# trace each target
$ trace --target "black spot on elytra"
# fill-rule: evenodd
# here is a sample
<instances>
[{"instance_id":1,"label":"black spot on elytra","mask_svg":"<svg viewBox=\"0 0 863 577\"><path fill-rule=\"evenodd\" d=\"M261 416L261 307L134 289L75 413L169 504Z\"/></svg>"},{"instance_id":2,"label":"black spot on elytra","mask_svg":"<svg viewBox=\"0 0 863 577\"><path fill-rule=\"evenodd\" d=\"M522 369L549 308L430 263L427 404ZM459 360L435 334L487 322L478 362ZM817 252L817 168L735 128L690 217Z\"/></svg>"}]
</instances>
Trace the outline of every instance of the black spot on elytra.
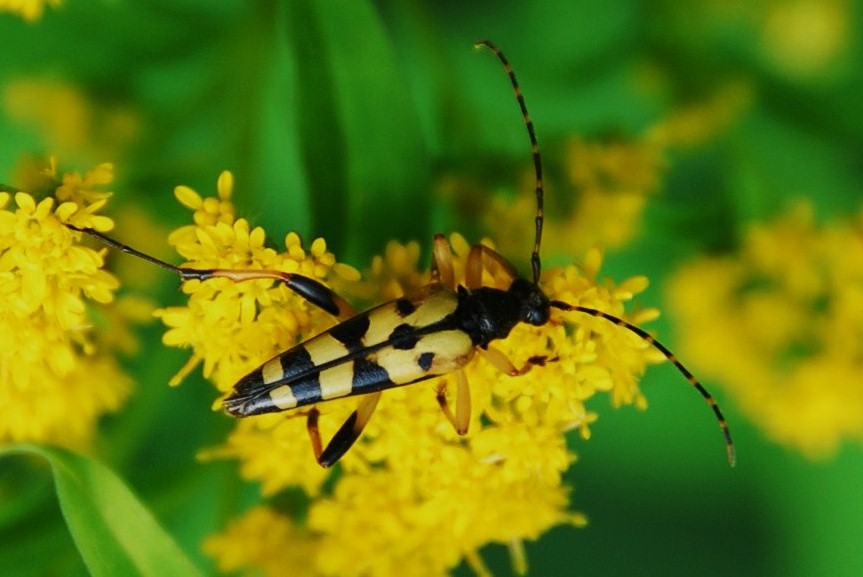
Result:
<instances>
[{"instance_id":1,"label":"black spot on elytra","mask_svg":"<svg viewBox=\"0 0 863 577\"><path fill-rule=\"evenodd\" d=\"M419 336L415 328L407 324L403 324L396 327L389 336L388 340L395 349L402 350L409 350L414 348L419 340Z\"/></svg>"},{"instance_id":2,"label":"black spot on elytra","mask_svg":"<svg viewBox=\"0 0 863 577\"><path fill-rule=\"evenodd\" d=\"M395 305L397 313L403 318L413 313L417 308L415 304L408 299L404 298L400 298L395 301Z\"/></svg>"},{"instance_id":3,"label":"black spot on elytra","mask_svg":"<svg viewBox=\"0 0 863 577\"><path fill-rule=\"evenodd\" d=\"M350 351L355 351L363 348L362 340L369 328L370 324L369 316L365 313L351 318L337 325L330 330L330 334Z\"/></svg>"},{"instance_id":4,"label":"black spot on elytra","mask_svg":"<svg viewBox=\"0 0 863 577\"><path fill-rule=\"evenodd\" d=\"M435 353L429 352L423 352L419 357L417 362L419 366L424 372L428 372L431 368L435 355Z\"/></svg>"}]
</instances>

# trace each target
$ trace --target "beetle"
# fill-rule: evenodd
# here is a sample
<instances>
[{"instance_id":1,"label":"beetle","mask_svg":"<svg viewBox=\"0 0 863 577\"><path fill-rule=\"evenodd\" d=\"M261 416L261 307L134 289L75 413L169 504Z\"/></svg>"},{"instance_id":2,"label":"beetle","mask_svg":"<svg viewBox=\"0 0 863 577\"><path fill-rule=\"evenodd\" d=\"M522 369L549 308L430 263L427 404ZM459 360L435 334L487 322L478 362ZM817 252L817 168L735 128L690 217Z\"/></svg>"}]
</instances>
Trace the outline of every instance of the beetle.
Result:
<instances>
[{"instance_id":1,"label":"beetle","mask_svg":"<svg viewBox=\"0 0 863 577\"><path fill-rule=\"evenodd\" d=\"M306 407L307 428L316 460L325 468L335 464L360 436L375 409L382 391L455 372L456 379L455 410L449 406L444 389L438 388L436 397L443 413L459 434L466 434L470 418L470 391L463 367L478 353L499 370L514 377L547 360L541 357L530 358L525 367L517 367L490 343L505 338L520 322L541 327L550 321L553 309L568 312L578 312L607 321L633 333L661 352L709 404L723 434L729 463L735 464L735 450L728 424L714 398L669 349L640 327L600 310L550 299L540 286L544 191L541 159L534 127L513 69L502 51L492 41L480 40L474 45L490 50L500 61L509 79L529 137L535 176L536 211L534 244L530 259L532 279L521 278L511 263L492 249L480 244L474 245L467 256L464 286L455 282L451 248L441 234L434 236L430 283L415 294L410 294L357 314L348 302L322 283L304 276L273 270L196 269L174 266L89 229L70 228L87 233L114 248L179 274L182 281L227 278L235 282L259 279L275 279L312 304L335 317L340 322L328 330L277 355L239 380L223 402L224 411L237 418ZM349 396L360 396L359 404L325 447L321 444L316 403ZM483 262L494 263L513 280L506 290L482 285Z\"/></svg>"}]
</instances>

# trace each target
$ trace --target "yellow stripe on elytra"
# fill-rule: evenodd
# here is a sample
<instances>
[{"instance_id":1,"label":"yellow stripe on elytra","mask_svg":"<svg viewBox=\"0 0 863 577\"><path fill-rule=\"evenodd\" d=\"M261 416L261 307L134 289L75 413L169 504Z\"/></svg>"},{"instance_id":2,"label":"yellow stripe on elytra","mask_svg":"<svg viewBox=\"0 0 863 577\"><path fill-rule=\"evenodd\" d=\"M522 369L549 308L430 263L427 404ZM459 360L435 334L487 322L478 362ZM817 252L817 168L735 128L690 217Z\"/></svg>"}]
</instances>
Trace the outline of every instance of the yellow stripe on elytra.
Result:
<instances>
[{"instance_id":1,"label":"yellow stripe on elytra","mask_svg":"<svg viewBox=\"0 0 863 577\"><path fill-rule=\"evenodd\" d=\"M372 310L369 315L369 327L363 338L363 344L368 347L386 341L397 327L404 324L417 328L425 327L441 320L455 311L458 305L457 295L447 289L437 286L430 294L415 297L412 301L416 308L410 315L402 316L397 311L397 305L395 301Z\"/></svg>"},{"instance_id":2,"label":"yellow stripe on elytra","mask_svg":"<svg viewBox=\"0 0 863 577\"><path fill-rule=\"evenodd\" d=\"M298 405L298 401L289 385L283 385L269 392L270 398L274 405L283 410L294 408Z\"/></svg>"},{"instance_id":3,"label":"yellow stripe on elytra","mask_svg":"<svg viewBox=\"0 0 863 577\"><path fill-rule=\"evenodd\" d=\"M376 362L387 371L390 380L397 384L407 384L425 376L448 373L464 365L473 356L474 348L469 336L462 331L450 330L423 336L414 348L407 350L396 349L392 347L387 347L379 351L376 355ZM419 357L426 352L434 354L429 371L423 371L419 365Z\"/></svg>"},{"instance_id":4,"label":"yellow stripe on elytra","mask_svg":"<svg viewBox=\"0 0 863 577\"><path fill-rule=\"evenodd\" d=\"M312 364L318 368L330 362L343 358L349 354L349 352L346 346L327 332L319 335L307 342L303 345L310 357Z\"/></svg>"},{"instance_id":5,"label":"yellow stripe on elytra","mask_svg":"<svg viewBox=\"0 0 863 577\"><path fill-rule=\"evenodd\" d=\"M458 330L450 330L429 334L421 339L418 346L421 351L427 351L435 353L431 368L429 372L433 374L443 374L451 372L465 365L474 354L475 348L468 334Z\"/></svg>"},{"instance_id":6,"label":"yellow stripe on elytra","mask_svg":"<svg viewBox=\"0 0 863 577\"><path fill-rule=\"evenodd\" d=\"M345 362L322 371L319 376L321 396L323 400L327 400L342 397L349 395L352 389L353 371L353 362Z\"/></svg>"},{"instance_id":7,"label":"yellow stripe on elytra","mask_svg":"<svg viewBox=\"0 0 863 577\"><path fill-rule=\"evenodd\" d=\"M417 363L417 359L422 350L419 346L408 350L387 347L379 351L376 355L376 363L386 371L390 381L396 384L408 384L428 374L421 370Z\"/></svg>"},{"instance_id":8,"label":"yellow stripe on elytra","mask_svg":"<svg viewBox=\"0 0 863 577\"><path fill-rule=\"evenodd\" d=\"M276 357L267 362L261 367L262 379L264 384L270 384L276 382L282 378L284 374L280 357Z\"/></svg>"},{"instance_id":9,"label":"yellow stripe on elytra","mask_svg":"<svg viewBox=\"0 0 863 577\"><path fill-rule=\"evenodd\" d=\"M416 310L405 318L405 322L415 327L424 327L439 321L455 311L458 305L458 298L456 294L447 289L440 287L437 291L433 293L425 300L419 303Z\"/></svg>"},{"instance_id":10,"label":"yellow stripe on elytra","mask_svg":"<svg viewBox=\"0 0 863 577\"><path fill-rule=\"evenodd\" d=\"M362 341L365 346L370 346L384 342L388 339L396 327L407 322L407 319L401 317L396 311L396 303L392 302L372 310L369 314L369 326L362 338Z\"/></svg>"},{"instance_id":11,"label":"yellow stripe on elytra","mask_svg":"<svg viewBox=\"0 0 863 577\"><path fill-rule=\"evenodd\" d=\"M353 362L344 361L319 373L319 380L322 400L326 400L345 396L351 393L353 372ZM313 364L318 367L347 356L349 352L345 345L328 333L323 333L304 345Z\"/></svg>"}]
</instances>

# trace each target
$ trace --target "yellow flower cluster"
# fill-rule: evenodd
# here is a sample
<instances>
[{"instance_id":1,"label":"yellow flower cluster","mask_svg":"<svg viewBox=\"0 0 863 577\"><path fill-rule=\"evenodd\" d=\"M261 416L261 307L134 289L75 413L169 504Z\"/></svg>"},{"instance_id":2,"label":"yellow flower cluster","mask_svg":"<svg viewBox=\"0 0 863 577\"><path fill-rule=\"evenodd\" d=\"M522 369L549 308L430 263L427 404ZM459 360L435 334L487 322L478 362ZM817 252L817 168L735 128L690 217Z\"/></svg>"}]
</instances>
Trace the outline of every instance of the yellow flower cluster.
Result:
<instances>
[{"instance_id":1,"label":"yellow flower cluster","mask_svg":"<svg viewBox=\"0 0 863 577\"><path fill-rule=\"evenodd\" d=\"M64 223L105 231L113 226L112 220L97 214L111 194L100 189L112 181L112 166L104 164L85 174L65 174L54 195L39 201L27 192L0 192L0 440L45 442L76 446L86 443L92 434L98 417L108 411L116 410L129 393L130 383L111 357L90 335L91 322L87 308L89 302L104 304L112 301L119 282L103 269L103 254L78 244L80 235L66 227ZM55 178L52 166L49 176Z\"/></svg>"},{"instance_id":2,"label":"yellow flower cluster","mask_svg":"<svg viewBox=\"0 0 863 577\"><path fill-rule=\"evenodd\" d=\"M306 520L301 522L272 507L257 507L207 542L206 548L226 571L240 569L272 575L445 575L464 559L480 574L485 572L478 550L490 543L503 543L511 548L516 569L525 567L522 543L559 524L583 525L584 517L569 511L569 491L561 477L575 458L566 445L565 432L577 428L585 438L595 417L583 403L598 392L609 392L618 403L644 403L636 383L646 364L662 358L642 340L604 320L569 312L543 327L520 326L496 346L520 367L531 357L544 356L548 361L517 378L506 376L479 357L466 368L474 403L469 435L459 437L441 413L434 395L443 383L454 393L455 379L448 377L386 391L362 438L341 461L337 476L316 465L302 418L290 413L272 414L240 420L224 445L205 454L240 459L243 477L260 482L265 496L298 486L312 499ZM190 304L161 312L169 328L165 343L193 347L193 359L203 361L205 373L224 393L236 379L275 354L333 324L330 318L272 280L237 283L221 279L186 283ZM264 232L234 218L230 202L230 177L226 172L219 180L219 199L203 198L183 187L177 192L181 202L195 211L195 225L178 230L171 239L192 267L268 267L352 285L363 297L381 301L411 292L428 282L428 274L419 272L419 245L391 243L382 257L375 258L365 281L359 282L354 270L338 264L319 239L306 252L295 234L288 234L284 254L263 247ZM636 278L617 286L596 279L602 255L592 251L583 270L573 266L547 271L542 282L550 297L601 309L636 323L654 317L656 311L627 315L622 304L646 286L646 278ZM348 398L320 404L322 438L327 441L358 401ZM462 281L469 245L461 236L451 236L457 278ZM510 279L487 269L484 283L506 289Z\"/></svg>"},{"instance_id":3,"label":"yellow flower cluster","mask_svg":"<svg viewBox=\"0 0 863 577\"><path fill-rule=\"evenodd\" d=\"M191 348L194 352L188 364L174 380L174 384L202 361L204 375L215 383L220 391L227 392L238 379L266 358L286 349L297 341L319 329L319 320L308 311L312 307L281 284L268 280L235 283L227 279L217 279L205 282L193 281L184 284L183 289L189 296L188 306L163 309L155 312L170 329L163 338L165 345ZM195 268L241 269L246 268L275 269L319 279L325 279L335 262L322 239L316 240L308 253L302 248L298 236L292 232L285 239L287 250L282 254L264 246L266 238L262 228L251 229L246 219L236 219L230 199L233 188L233 176L223 171L217 183L219 198L203 198L190 188L181 185L175 191L178 200L192 211L195 224L180 228L170 235L169 242Z\"/></svg>"},{"instance_id":4,"label":"yellow flower cluster","mask_svg":"<svg viewBox=\"0 0 863 577\"><path fill-rule=\"evenodd\" d=\"M863 441L863 212L850 222L816 226L811 205L802 200L773 222L751 227L737 254L723 258L705 258L689 263L677 273L670 287L669 299L680 333L681 351L701 373L721 381L745 412L776 441L797 448L809 457L822 458L834 453L843 439Z\"/></svg>"}]
</instances>

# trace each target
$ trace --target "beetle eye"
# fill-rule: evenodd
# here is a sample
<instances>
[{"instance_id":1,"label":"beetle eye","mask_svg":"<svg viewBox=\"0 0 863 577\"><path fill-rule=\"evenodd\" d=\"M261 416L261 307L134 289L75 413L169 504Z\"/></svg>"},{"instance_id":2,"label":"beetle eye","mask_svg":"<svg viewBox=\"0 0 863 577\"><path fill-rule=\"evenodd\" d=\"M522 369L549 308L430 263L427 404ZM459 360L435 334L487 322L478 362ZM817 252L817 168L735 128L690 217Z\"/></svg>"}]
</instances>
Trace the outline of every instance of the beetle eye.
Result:
<instances>
[{"instance_id":1,"label":"beetle eye","mask_svg":"<svg viewBox=\"0 0 863 577\"><path fill-rule=\"evenodd\" d=\"M549 310L546 308L535 307L528 310L526 317L526 322L535 326L543 326L549 321Z\"/></svg>"}]
</instances>

